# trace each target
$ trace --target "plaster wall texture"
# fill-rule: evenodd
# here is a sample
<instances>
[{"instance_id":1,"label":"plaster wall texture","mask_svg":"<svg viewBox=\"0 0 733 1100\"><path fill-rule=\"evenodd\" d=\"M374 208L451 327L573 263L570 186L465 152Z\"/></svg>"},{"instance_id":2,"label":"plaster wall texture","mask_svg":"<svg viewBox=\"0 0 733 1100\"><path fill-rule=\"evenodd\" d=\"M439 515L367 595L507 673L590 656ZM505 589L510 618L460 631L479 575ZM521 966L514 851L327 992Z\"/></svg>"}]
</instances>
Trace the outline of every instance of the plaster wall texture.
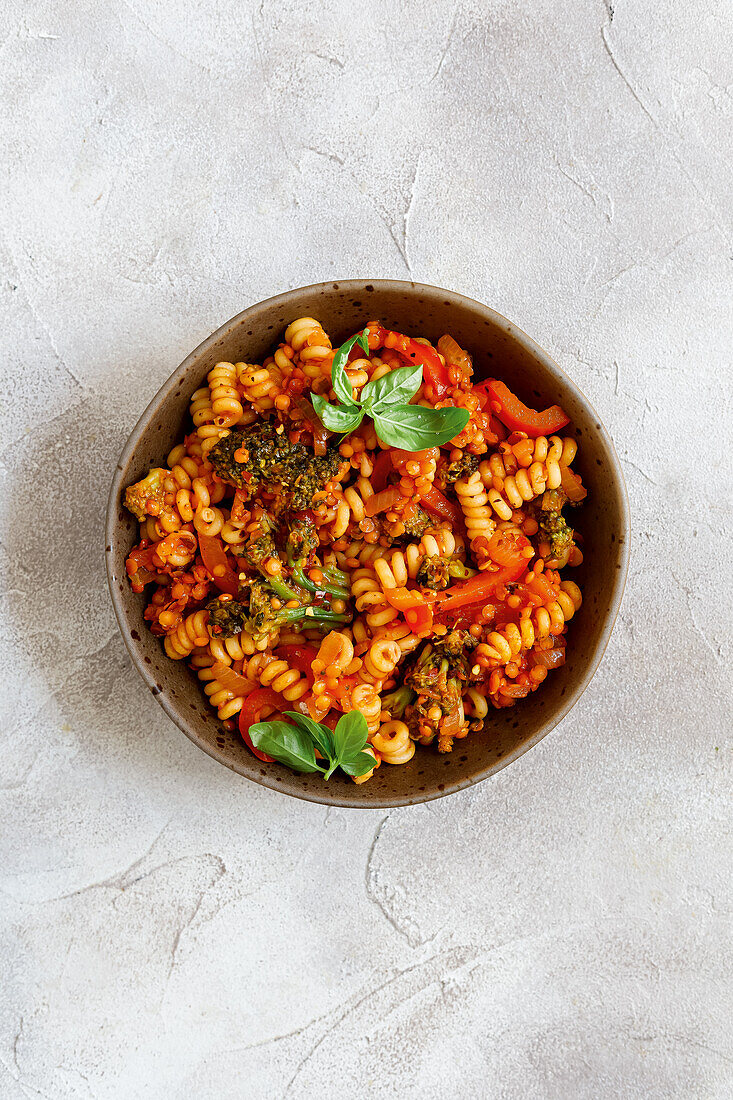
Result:
<instances>
[{"instance_id":1,"label":"plaster wall texture","mask_svg":"<svg viewBox=\"0 0 733 1100\"><path fill-rule=\"evenodd\" d=\"M462 1098L721 1098L733 1095L730 794L731 748L731 147L733 10L721 0L669 6L652 0L456 0L324 0L120 0L3 0L0 82L3 144L0 255L1 718L0 791L0 1095L5 1098ZM491 304L537 338L583 388L613 434L626 473L633 515L633 559L623 609L601 669L576 709L539 746L485 785L432 804L385 813L337 811L289 800L248 783L209 760L173 727L137 678L117 631L103 579L102 520L112 467L141 409L186 353L226 318L265 296L319 279L401 277L449 287Z\"/></svg>"}]
</instances>

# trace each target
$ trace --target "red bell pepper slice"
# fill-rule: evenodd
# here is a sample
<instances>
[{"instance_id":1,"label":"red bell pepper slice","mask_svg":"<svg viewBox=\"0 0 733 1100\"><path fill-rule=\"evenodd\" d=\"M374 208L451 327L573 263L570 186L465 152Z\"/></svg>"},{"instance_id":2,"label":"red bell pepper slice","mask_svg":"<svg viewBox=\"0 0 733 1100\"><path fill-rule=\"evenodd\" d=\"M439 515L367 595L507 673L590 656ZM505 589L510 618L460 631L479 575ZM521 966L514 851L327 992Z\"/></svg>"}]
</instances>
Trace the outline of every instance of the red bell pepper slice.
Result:
<instances>
[{"instance_id":1,"label":"red bell pepper slice","mask_svg":"<svg viewBox=\"0 0 733 1100\"><path fill-rule=\"evenodd\" d=\"M473 604L482 605L491 601L497 588L518 579L527 568L527 558L510 565L505 566L492 573L482 572L449 588L446 592L437 594L436 613L441 615L447 611Z\"/></svg>"},{"instance_id":2,"label":"red bell pepper slice","mask_svg":"<svg viewBox=\"0 0 733 1100\"><path fill-rule=\"evenodd\" d=\"M403 358L414 364L421 364L423 368L423 379L431 388L436 399L441 399L446 395L450 387L450 379L448 370L435 349L397 332L385 329L381 326L369 325L369 345L372 350L384 347L394 350Z\"/></svg>"},{"instance_id":3,"label":"red bell pepper slice","mask_svg":"<svg viewBox=\"0 0 733 1100\"><path fill-rule=\"evenodd\" d=\"M386 488L389 475L393 470L391 454L390 450L381 450L375 462L370 480L370 483L375 494L377 494Z\"/></svg>"},{"instance_id":4,"label":"red bell pepper slice","mask_svg":"<svg viewBox=\"0 0 733 1100\"><path fill-rule=\"evenodd\" d=\"M473 393L479 398L481 409L484 409L490 400L488 390L488 388L493 379L487 379L473 385Z\"/></svg>"},{"instance_id":5,"label":"red bell pepper slice","mask_svg":"<svg viewBox=\"0 0 733 1100\"><path fill-rule=\"evenodd\" d=\"M255 747L249 735L249 727L260 720L261 712L265 706L270 706L278 710L290 708L289 706L277 692L268 688L260 688L251 693L245 701L239 713L239 730L244 742L253 754L260 760L264 762L273 762L274 759Z\"/></svg>"},{"instance_id":6,"label":"red bell pepper slice","mask_svg":"<svg viewBox=\"0 0 733 1100\"><path fill-rule=\"evenodd\" d=\"M312 662L316 659L318 651L315 647L296 643L294 644L284 644L277 647L273 653L276 657L286 661L288 665L304 674L308 680L311 687L315 678L312 669Z\"/></svg>"},{"instance_id":7,"label":"red bell pepper slice","mask_svg":"<svg viewBox=\"0 0 733 1100\"><path fill-rule=\"evenodd\" d=\"M210 574L215 585L219 590L232 596L237 596L239 587L238 576L231 567L222 543L218 537L207 536L203 534L198 534L199 548L204 565Z\"/></svg>"},{"instance_id":8,"label":"red bell pepper slice","mask_svg":"<svg viewBox=\"0 0 733 1100\"><path fill-rule=\"evenodd\" d=\"M421 604L404 611L404 618L415 634L422 634L432 629L434 619L432 610L428 604Z\"/></svg>"},{"instance_id":9,"label":"red bell pepper slice","mask_svg":"<svg viewBox=\"0 0 733 1100\"><path fill-rule=\"evenodd\" d=\"M529 408L514 395L503 382L493 379L474 387L474 392L480 392L485 388L489 399L492 411L501 422L512 431L520 431L533 438L554 433L569 423L569 418L560 406L554 405L541 412Z\"/></svg>"},{"instance_id":10,"label":"red bell pepper slice","mask_svg":"<svg viewBox=\"0 0 733 1100\"><path fill-rule=\"evenodd\" d=\"M460 529L464 526L463 514L459 506L448 499L432 484L427 490L421 492L421 503L427 511L441 519L447 520Z\"/></svg>"}]
</instances>

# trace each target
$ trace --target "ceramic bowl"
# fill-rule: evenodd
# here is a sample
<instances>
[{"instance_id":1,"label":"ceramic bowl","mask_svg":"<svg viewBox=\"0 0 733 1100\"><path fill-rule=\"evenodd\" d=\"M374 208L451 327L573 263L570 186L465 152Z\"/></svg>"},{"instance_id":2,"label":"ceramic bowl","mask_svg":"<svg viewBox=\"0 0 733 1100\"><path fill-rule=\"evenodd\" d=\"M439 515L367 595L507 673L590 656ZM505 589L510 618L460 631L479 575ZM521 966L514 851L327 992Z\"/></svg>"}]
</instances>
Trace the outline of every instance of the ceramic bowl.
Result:
<instances>
[{"instance_id":1,"label":"ceramic bowl","mask_svg":"<svg viewBox=\"0 0 733 1100\"><path fill-rule=\"evenodd\" d=\"M230 769L270 789L323 804L371 808L415 804L464 789L491 776L534 746L562 720L590 683L606 647L621 603L628 563L629 513L624 481L614 447L596 412L573 382L533 340L493 309L455 293L425 285L390 280L368 281L351 280L300 287L249 307L218 329L184 360L147 406L129 438L113 476L106 524L106 561L112 599L124 641L145 684L175 724L200 748ZM185 663L167 660L160 641L150 633L143 618L144 597L130 591L124 561L138 537L136 520L122 507L123 488L144 476L151 466L164 464L167 453L183 436L190 396L218 361L262 362L291 320L301 316L316 316L337 345L370 320L379 319L386 327L436 340L448 332L472 355L477 379L495 374L533 408L560 403L570 417L580 449L575 464L588 490L588 497L575 519L583 538L584 564L571 575L581 586L585 601L569 627L566 665L549 675L542 688L512 708L490 712L483 732L472 733L447 755L419 746L409 765L382 765L367 784L357 785L338 773L326 785L318 775L298 775L279 765L264 765L252 756L237 734L226 732Z\"/></svg>"}]
</instances>

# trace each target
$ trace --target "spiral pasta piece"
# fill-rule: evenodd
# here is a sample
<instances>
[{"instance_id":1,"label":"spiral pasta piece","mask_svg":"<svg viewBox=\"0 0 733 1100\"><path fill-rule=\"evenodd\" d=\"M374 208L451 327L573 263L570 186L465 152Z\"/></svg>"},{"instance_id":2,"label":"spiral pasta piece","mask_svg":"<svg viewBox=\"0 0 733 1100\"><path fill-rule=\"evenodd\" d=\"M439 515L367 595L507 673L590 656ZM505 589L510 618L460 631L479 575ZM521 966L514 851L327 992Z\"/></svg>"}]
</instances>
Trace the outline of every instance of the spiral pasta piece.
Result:
<instances>
[{"instance_id":1,"label":"spiral pasta piece","mask_svg":"<svg viewBox=\"0 0 733 1100\"><path fill-rule=\"evenodd\" d=\"M245 660L255 655L268 651L278 644L279 638L277 633L268 634L256 642L254 638L247 632L243 631L235 635L224 638L212 635L209 645L209 650L215 660L221 663L231 663ZM247 672L248 677L252 678L249 672Z\"/></svg>"},{"instance_id":2,"label":"spiral pasta piece","mask_svg":"<svg viewBox=\"0 0 733 1100\"><path fill-rule=\"evenodd\" d=\"M573 582L567 581L562 583L555 600L542 607L537 608L532 614L532 621L536 637L540 639L561 634L566 622L570 621L582 603L582 597L579 587Z\"/></svg>"},{"instance_id":3,"label":"spiral pasta piece","mask_svg":"<svg viewBox=\"0 0 733 1100\"><path fill-rule=\"evenodd\" d=\"M403 764L408 762L415 753L415 742L410 738L408 726L404 722L396 720L390 720L380 726L378 732L370 738L372 746L379 754L383 762L391 764Z\"/></svg>"},{"instance_id":4,"label":"spiral pasta piece","mask_svg":"<svg viewBox=\"0 0 733 1100\"><path fill-rule=\"evenodd\" d=\"M164 642L165 651L168 657L174 660L180 660L188 657L195 648L207 646L210 640L208 628L208 612L204 610L196 612L186 617L180 625L170 634L166 635Z\"/></svg>"},{"instance_id":5,"label":"spiral pasta piece","mask_svg":"<svg viewBox=\"0 0 733 1100\"><path fill-rule=\"evenodd\" d=\"M223 721L233 718L241 709L247 694L238 694L225 687L216 677L216 675L211 667L200 667L197 672L198 677L204 685L203 689L212 706L217 709L218 717ZM252 683L250 690L254 690L256 684Z\"/></svg>"},{"instance_id":6,"label":"spiral pasta piece","mask_svg":"<svg viewBox=\"0 0 733 1100\"><path fill-rule=\"evenodd\" d=\"M281 373L274 363L261 367L253 364L237 363L236 368L239 385L244 399L260 411L265 411L274 407L276 399L282 392L282 377Z\"/></svg>"},{"instance_id":7,"label":"spiral pasta piece","mask_svg":"<svg viewBox=\"0 0 733 1100\"><path fill-rule=\"evenodd\" d=\"M309 689L308 681L295 669L291 668L285 660L279 659L271 659L260 672L259 679L262 687L269 687L281 694L290 702L300 699Z\"/></svg>"},{"instance_id":8,"label":"spiral pasta piece","mask_svg":"<svg viewBox=\"0 0 733 1100\"><path fill-rule=\"evenodd\" d=\"M441 556L459 556L464 552L465 548L462 537L448 530L443 528L425 532L419 544L420 554L426 557Z\"/></svg>"},{"instance_id":9,"label":"spiral pasta piece","mask_svg":"<svg viewBox=\"0 0 733 1100\"><path fill-rule=\"evenodd\" d=\"M379 728L381 709L381 702L378 694L372 684L363 683L354 687L351 696L351 707L363 714L367 722L368 734L376 733Z\"/></svg>"},{"instance_id":10,"label":"spiral pasta piece","mask_svg":"<svg viewBox=\"0 0 733 1100\"><path fill-rule=\"evenodd\" d=\"M237 388L237 370L233 363L225 362L219 362L209 373L207 377L211 398L211 405L214 416L214 425L219 428L230 428L242 418L243 409Z\"/></svg>"},{"instance_id":11,"label":"spiral pasta piece","mask_svg":"<svg viewBox=\"0 0 733 1100\"><path fill-rule=\"evenodd\" d=\"M402 657L414 651L422 641L411 629L405 622L393 622L384 627L384 636L396 642L400 648L400 652Z\"/></svg>"},{"instance_id":12,"label":"spiral pasta piece","mask_svg":"<svg viewBox=\"0 0 733 1100\"><path fill-rule=\"evenodd\" d=\"M374 494L367 479L360 476L355 486L351 486L342 491L335 512L331 526L331 534L334 539L338 539L346 533L351 524L362 525L367 519L365 508L365 502ZM367 526L374 527L373 521L369 520Z\"/></svg>"},{"instance_id":13,"label":"spiral pasta piece","mask_svg":"<svg viewBox=\"0 0 733 1100\"><path fill-rule=\"evenodd\" d=\"M475 471L468 479L459 480L455 484L455 489L465 519L466 529L472 549L476 550L477 539L484 539L488 542L495 529L495 524L488 506L488 499L479 471ZM479 566L488 564L479 560Z\"/></svg>"},{"instance_id":14,"label":"spiral pasta piece","mask_svg":"<svg viewBox=\"0 0 733 1100\"><path fill-rule=\"evenodd\" d=\"M194 424L197 427L208 424L213 424L214 418L210 388L206 385L196 390L191 398L190 405L190 414Z\"/></svg>"},{"instance_id":15,"label":"spiral pasta piece","mask_svg":"<svg viewBox=\"0 0 733 1100\"><path fill-rule=\"evenodd\" d=\"M344 549L336 551L336 559L340 568L355 569L361 566L367 566L377 558L384 557L389 551L378 543L369 543L359 540L353 540Z\"/></svg>"},{"instance_id":16,"label":"spiral pasta piece","mask_svg":"<svg viewBox=\"0 0 733 1100\"><path fill-rule=\"evenodd\" d=\"M363 667L358 674L365 682L380 684L392 674L401 658L402 654L399 644L393 639L382 637L374 641L371 645L363 660Z\"/></svg>"},{"instance_id":17,"label":"spiral pasta piece","mask_svg":"<svg viewBox=\"0 0 733 1100\"><path fill-rule=\"evenodd\" d=\"M372 566L354 570L351 575L351 594L354 599L357 610L361 611L376 606L384 606L385 600L383 588L374 570L375 561Z\"/></svg>"},{"instance_id":18,"label":"spiral pasta piece","mask_svg":"<svg viewBox=\"0 0 733 1100\"><path fill-rule=\"evenodd\" d=\"M323 673L328 677L337 677L347 673L354 661L354 644L343 632L331 631L322 641L317 655L312 664L312 672L317 676Z\"/></svg>"},{"instance_id":19,"label":"spiral pasta piece","mask_svg":"<svg viewBox=\"0 0 733 1100\"><path fill-rule=\"evenodd\" d=\"M285 341L297 354L297 359L307 377L314 379L326 373L330 378L330 363L332 355L331 341L317 320L310 317L302 317L291 323L285 331Z\"/></svg>"}]
</instances>

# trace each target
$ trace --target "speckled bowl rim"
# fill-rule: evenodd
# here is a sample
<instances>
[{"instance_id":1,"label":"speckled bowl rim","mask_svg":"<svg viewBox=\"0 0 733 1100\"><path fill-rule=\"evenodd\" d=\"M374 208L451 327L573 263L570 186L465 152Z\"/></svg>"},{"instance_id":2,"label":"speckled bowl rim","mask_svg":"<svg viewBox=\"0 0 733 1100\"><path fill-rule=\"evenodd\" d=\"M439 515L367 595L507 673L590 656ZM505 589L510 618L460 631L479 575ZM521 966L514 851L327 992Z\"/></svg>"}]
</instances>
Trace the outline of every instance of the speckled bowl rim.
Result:
<instances>
[{"instance_id":1,"label":"speckled bowl rim","mask_svg":"<svg viewBox=\"0 0 733 1100\"><path fill-rule=\"evenodd\" d=\"M459 293L431 285L391 279L333 280L292 289L254 304L227 321L197 346L183 361L148 403L128 439L118 461L109 494L105 530L105 555L107 578L115 614L126 647L138 672L170 719L197 746L228 769L273 791L313 803L356 809L386 808L420 804L452 794L481 782L505 768L534 747L564 719L586 690L597 670L607 647L621 606L628 571L630 552L630 511L627 488L619 459L610 436L594 408L580 389L553 359L527 334L504 316L486 305ZM591 415L613 461L612 473L619 491L620 523L625 537L619 549L618 567L609 582L612 588L604 624L584 672L555 711L539 728L533 736L485 768L461 780L446 784L443 790L427 791L418 795L369 797L368 788L361 788L365 796L357 803L343 799L324 785L323 793L284 790L274 779L238 767L213 745L204 743L187 724L175 703L157 686L155 678L142 659L127 623L112 564L112 556L120 525L118 513L124 471L161 403L180 386L193 363L235 326L266 305L287 307L292 300L306 293L316 296L334 289L348 293L360 293L366 282L376 290L399 289L419 295L440 295L444 302L477 310L539 361L560 387L567 389Z\"/></svg>"}]
</instances>

